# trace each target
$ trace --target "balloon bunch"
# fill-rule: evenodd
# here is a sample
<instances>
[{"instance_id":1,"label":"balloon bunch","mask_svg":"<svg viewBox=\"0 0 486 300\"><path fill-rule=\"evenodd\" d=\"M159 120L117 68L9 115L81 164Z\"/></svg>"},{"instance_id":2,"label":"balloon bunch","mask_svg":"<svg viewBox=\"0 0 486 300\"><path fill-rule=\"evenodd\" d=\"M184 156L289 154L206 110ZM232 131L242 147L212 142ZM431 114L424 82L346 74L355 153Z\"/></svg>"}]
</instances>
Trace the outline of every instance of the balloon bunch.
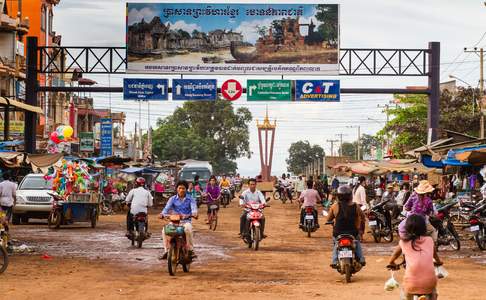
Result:
<instances>
[{"instance_id":1,"label":"balloon bunch","mask_svg":"<svg viewBox=\"0 0 486 300\"><path fill-rule=\"evenodd\" d=\"M57 127L56 131L52 132L50 136L50 140L56 144L69 141L72 136L74 132L73 128L70 126L66 125L62 125Z\"/></svg>"},{"instance_id":2,"label":"balloon bunch","mask_svg":"<svg viewBox=\"0 0 486 300\"><path fill-rule=\"evenodd\" d=\"M69 141L71 138L74 132L73 128L70 126L64 125L62 125L57 127L56 131L55 131L50 134L50 138L49 140L47 149L48 153L56 153L63 152L61 151L66 148L64 143Z\"/></svg>"},{"instance_id":3,"label":"balloon bunch","mask_svg":"<svg viewBox=\"0 0 486 300\"><path fill-rule=\"evenodd\" d=\"M49 180L53 179L52 190L58 192L56 193L65 198L72 193L87 193L90 186L90 183L93 179L89 172L88 165L84 162L74 162L62 160L60 167L55 168L49 168L48 173L44 177L45 180Z\"/></svg>"}]
</instances>

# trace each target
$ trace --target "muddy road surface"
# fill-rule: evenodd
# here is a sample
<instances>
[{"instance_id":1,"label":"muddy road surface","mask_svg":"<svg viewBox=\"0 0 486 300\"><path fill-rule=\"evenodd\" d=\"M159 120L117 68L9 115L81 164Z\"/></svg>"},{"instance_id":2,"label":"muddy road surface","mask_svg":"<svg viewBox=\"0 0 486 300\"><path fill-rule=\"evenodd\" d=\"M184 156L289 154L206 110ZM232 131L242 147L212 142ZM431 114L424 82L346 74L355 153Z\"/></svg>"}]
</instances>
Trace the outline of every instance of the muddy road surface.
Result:
<instances>
[{"instance_id":1,"label":"muddy road surface","mask_svg":"<svg viewBox=\"0 0 486 300\"><path fill-rule=\"evenodd\" d=\"M189 273L178 272L174 278L168 275L166 261L160 261L156 258L162 252L161 229L164 222L157 219L155 210L149 219L152 236L140 249L131 246L129 241L125 236L125 215L102 216L96 230L81 223L50 231L43 222L27 225L12 226L12 234L18 246L24 244L33 252L12 254L7 271L0 276L1 299L225 299L371 299L399 299L399 291L385 292L383 287L390 274L385 268L390 252L396 242L375 244L369 235L363 245L368 265L354 276L351 284L343 284L343 277L329 267L331 252L331 228L325 225L321 217L321 227L310 239L297 227L299 211L297 204L270 201L271 207L265 209L267 238L261 243L259 251L250 250L238 237L240 211L235 199L228 208L221 208L218 229L214 232L209 230L202 217L195 222L195 240L198 259L192 266ZM438 291L441 299L486 299L486 252L480 252L466 236L461 251L457 252L445 249L441 253L450 277L439 281ZM201 207L201 213L205 214L205 208Z\"/></svg>"}]
</instances>

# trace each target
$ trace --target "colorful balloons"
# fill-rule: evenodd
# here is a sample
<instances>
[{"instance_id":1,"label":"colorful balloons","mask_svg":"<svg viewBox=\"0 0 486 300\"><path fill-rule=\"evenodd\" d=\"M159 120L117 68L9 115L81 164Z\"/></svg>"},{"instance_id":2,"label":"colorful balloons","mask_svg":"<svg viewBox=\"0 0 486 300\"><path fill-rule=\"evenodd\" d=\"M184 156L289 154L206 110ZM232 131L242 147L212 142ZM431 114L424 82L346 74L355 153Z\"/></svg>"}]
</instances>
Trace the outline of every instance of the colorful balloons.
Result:
<instances>
[{"instance_id":1,"label":"colorful balloons","mask_svg":"<svg viewBox=\"0 0 486 300\"><path fill-rule=\"evenodd\" d=\"M59 138L58 133L59 132L55 131L51 133L50 138L55 144L58 144L62 141Z\"/></svg>"},{"instance_id":2,"label":"colorful balloons","mask_svg":"<svg viewBox=\"0 0 486 300\"><path fill-rule=\"evenodd\" d=\"M73 128L70 126L64 126L63 131L63 136L66 138L71 138L74 132Z\"/></svg>"}]
</instances>

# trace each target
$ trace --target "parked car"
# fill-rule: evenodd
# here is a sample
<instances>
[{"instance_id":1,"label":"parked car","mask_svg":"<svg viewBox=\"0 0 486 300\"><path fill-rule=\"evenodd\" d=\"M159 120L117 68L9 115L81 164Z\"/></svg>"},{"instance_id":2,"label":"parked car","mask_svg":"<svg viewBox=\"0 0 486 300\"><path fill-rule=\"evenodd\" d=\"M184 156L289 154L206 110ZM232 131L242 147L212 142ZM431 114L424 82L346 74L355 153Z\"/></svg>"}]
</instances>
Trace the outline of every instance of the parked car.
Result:
<instances>
[{"instance_id":1,"label":"parked car","mask_svg":"<svg viewBox=\"0 0 486 300\"><path fill-rule=\"evenodd\" d=\"M52 190L52 180L45 180L43 174L29 174L23 178L16 191L17 198L17 202L13 209L13 224L28 223L29 218L42 219L47 219L51 210L53 198L47 193Z\"/></svg>"}]
</instances>

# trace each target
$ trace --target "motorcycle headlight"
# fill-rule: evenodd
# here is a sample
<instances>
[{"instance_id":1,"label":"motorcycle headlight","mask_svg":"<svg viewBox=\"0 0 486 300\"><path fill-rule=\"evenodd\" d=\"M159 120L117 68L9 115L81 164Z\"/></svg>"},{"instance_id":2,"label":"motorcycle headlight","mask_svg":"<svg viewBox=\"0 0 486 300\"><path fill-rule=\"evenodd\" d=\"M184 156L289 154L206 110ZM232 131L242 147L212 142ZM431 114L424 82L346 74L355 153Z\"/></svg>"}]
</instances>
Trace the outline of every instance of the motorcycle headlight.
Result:
<instances>
[{"instance_id":1,"label":"motorcycle headlight","mask_svg":"<svg viewBox=\"0 0 486 300\"><path fill-rule=\"evenodd\" d=\"M26 203L26 199L25 196L21 196L17 195L16 198L18 204L24 204Z\"/></svg>"}]
</instances>

